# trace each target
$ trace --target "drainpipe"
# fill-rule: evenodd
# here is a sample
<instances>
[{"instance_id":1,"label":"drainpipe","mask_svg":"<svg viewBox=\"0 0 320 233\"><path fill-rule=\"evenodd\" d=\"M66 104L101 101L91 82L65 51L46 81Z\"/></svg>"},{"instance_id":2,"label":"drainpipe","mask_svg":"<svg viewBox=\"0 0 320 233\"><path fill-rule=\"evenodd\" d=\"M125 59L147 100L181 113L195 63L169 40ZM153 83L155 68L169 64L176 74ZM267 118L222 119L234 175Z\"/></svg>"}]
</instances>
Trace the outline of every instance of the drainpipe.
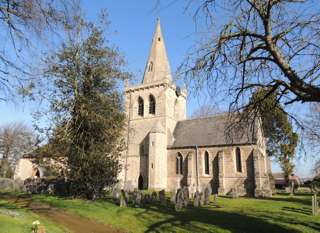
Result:
<instances>
[{"instance_id":1,"label":"drainpipe","mask_svg":"<svg viewBox=\"0 0 320 233\"><path fill-rule=\"evenodd\" d=\"M196 164L196 190L199 191L198 189L199 185L199 176L198 172L199 174L198 169L199 171L198 166L198 147L199 146L195 145L195 150L196 154L195 152Z\"/></svg>"}]
</instances>

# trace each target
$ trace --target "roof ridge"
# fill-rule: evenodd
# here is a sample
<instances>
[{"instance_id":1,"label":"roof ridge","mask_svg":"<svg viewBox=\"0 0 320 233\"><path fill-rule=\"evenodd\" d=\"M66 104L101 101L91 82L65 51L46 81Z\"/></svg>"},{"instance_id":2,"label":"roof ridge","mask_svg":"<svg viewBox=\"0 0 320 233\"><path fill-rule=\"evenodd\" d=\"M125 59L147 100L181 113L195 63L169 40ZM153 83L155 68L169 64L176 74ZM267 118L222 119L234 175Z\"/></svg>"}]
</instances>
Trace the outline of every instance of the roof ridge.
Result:
<instances>
[{"instance_id":1,"label":"roof ridge","mask_svg":"<svg viewBox=\"0 0 320 233\"><path fill-rule=\"evenodd\" d=\"M231 113L227 112L222 112L224 113L219 113L211 116L199 117L197 118L187 119L179 121L180 122L189 121L204 120L202 119L216 118L226 116Z\"/></svg>"}]
</instances>

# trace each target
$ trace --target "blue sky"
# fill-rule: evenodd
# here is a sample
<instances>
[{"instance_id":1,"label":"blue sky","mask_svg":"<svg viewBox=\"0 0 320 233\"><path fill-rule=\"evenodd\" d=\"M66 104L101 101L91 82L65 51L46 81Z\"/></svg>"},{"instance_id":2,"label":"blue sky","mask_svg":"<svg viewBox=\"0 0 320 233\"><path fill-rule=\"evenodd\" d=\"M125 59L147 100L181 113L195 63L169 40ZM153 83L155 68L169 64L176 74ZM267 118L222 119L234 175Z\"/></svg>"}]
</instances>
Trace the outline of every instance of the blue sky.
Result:
<instances>
[{"instance_id":1,"label":"blue sky","mask_svg":"<svg viewBox=\"0 0 320 233\"><path fill-rule=\"evenodd\" d=\"M97 20L99 11L103 9L107 10L111 24L106 36L111 45L116 45L125 57L128 63L128 68L135 76L136 80L141 81L145 65L149 51L157 17L161 17L162 32L165 39L167 51L173 75L188 53L201 37L201 28L196 29L192 10L185 10L186 5L186 1L182 0L165 0L161 1L161 5L156 5L157 0L141 0L137 1L119 0L110 0L106 1L98 0L83 0L83 9L87 17L93 21ZM30 125L32 121L31 113L36 110L38 105L35 103L16 101L16 103L6 103L0 102L0 107L1 111L0 118L0 123L16 121L23 121ZM188 116L202 103L207 101L206 97L197 93L190 93L188 103ZM297 173L303 176L309 176L311 167L313 163L312 158L305 161L300 159L296 161ZM228 108L219 98L209 100L217 104L219 108L224 110ZM274 165L275 170L279 170L278 166Z\"/></svg>"}]
</instances>

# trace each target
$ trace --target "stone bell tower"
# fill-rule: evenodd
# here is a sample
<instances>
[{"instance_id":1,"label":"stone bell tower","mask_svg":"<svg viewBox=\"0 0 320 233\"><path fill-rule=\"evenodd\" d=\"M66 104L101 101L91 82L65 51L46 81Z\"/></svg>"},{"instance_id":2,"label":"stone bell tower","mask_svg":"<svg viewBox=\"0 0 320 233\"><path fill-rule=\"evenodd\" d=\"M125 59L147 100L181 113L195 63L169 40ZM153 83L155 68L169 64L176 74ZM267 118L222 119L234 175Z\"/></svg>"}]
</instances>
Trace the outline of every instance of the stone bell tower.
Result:
<instances>
[{"instance_id":1,"label":"stone bell tower","mask_svg":"<svg viewBox=\"0 0 320 233\"><path fill-rule=\"evenodd\" d=\"M177 121L186 119L186 93L177 88L172 82L172 76L168 59L164 39L161 30L160 19L158 18L149 56L146 64L142 84L135 86L126 85L125 90L125 105L128 123L127 150L123 160L123 170L122 178L125 189L132 189L136 188L143 189L149 188L154 189L166 189L167 185L167 145L172 141L172 133Z\"/></svg>"}]
</instances>

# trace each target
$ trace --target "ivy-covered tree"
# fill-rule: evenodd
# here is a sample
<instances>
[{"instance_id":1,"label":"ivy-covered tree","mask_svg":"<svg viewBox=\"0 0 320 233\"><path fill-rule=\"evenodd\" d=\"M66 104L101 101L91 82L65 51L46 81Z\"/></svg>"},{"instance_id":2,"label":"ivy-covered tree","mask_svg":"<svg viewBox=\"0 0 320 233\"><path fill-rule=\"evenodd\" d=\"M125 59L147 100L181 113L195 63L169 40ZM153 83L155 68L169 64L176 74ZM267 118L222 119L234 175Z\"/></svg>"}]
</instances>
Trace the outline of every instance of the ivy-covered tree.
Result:
<instances>
[{"instance_id":1,"label":"ivy-covered tree","mask_svg":"<svg viewBox=\"0 0 320 233\"><path fill-rule=\"evenodd\" d=\"M249 104L245 112L248 115L261 118L264 135L267 140L267 152L268 156L274 157L279 163L284 173L286 179L288 182L288 178L293 172L294 167L293 160L295 156L295 150L297 146L298 140L298 135L293 130L293 128L288 116L279 102L276 94L265 88L266 89L258 89L252 96Z\"/></svg>"},{"instance_id":2,"label":"ivy-covered tree","mask_svg":"<svg viewBox=\"0 0 320 233\"><path fill-rule=\"evenodd\" d=\"M122 107L122 103L118 89L118 82L129 76L123 69L125 64L123 59L116 50L105 45L105 40L103 36L103 30L99 27L79 19L76 30L75 37L70 37L68 43L54 56L48 61L50 65L47 74L54 79L54 91L50 102L56 125L60 129L55 131L55 144L58 145L57 140L63 142L68 160L68 177L71 181L73 194L91 199L99 197L105 187L113 184L117 181L117 177L120 167L119 158L123 148L123 135L125 123L125 117Z\"/></svg>"}]
</instances>

